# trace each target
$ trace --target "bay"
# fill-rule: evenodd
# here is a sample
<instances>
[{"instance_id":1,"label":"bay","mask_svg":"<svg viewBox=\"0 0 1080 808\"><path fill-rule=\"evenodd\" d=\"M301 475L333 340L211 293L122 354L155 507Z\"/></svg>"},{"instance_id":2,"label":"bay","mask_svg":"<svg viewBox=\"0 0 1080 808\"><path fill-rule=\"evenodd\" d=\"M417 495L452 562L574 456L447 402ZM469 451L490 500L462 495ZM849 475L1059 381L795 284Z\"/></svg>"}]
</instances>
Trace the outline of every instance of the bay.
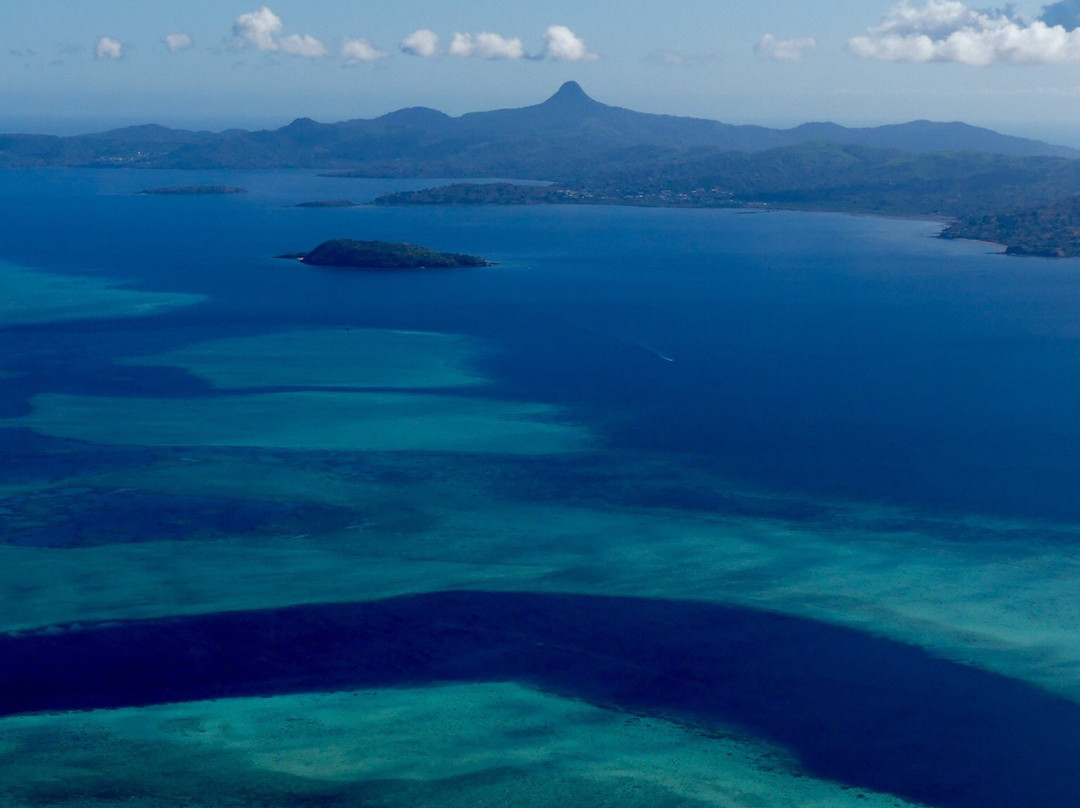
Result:
<instances>
[{"instance_id":1,"label":"bay","mask_svg":"<svg viewBox=\"0 0 1080 808\"><path fill-rule=\"evenodd\" d=\"M897 683L880 692L896 743L872 745L869 759L827 738L852 719L837 709L834 729L810 729L811 701L792 698L790 720L725 708L695 710L687 679L660 673L647 700L520 670L459 661L472 688L509 679L553 699L506 690L502 697L554 715L569 738L599 719L555 701L580 699L601 710L647 711L657 740L700 724L732 741L745 764L711 780L707 738L674 784L611 740L603 766L567 768L546 785L537 779L543 744L503 758L489 749L479 773L395 751L392 763L359 762L310 763L311 787L347 799L331 782L365 783L358 800L439 804L487 796L510 766L536 795L598 804L629 784L611 779L633 758L643 804L843 804L837 781L875 799L980 807L1041 784L1042 804L1075 805L1077 784L1058 764L1079 748L1077 734L1045 717L1080 700L1080 637L1075 636L1080 463L1080 275L1078 262L1007 258L985 244L936 241L939 223L813 213L577 207L294 208L310 199L369 199L425 181L333 179L300 172L200 172L57 170L0 174L0 256L14 277L70 278L86 317L27 316L30 297L7 302L24 316L0 326L0 563L1 627L28 634L111 621L170 637L161 621L237 612L259 623L286 619L283 609L433 595L431 618L449 611L436 595L457 589L510 594L605 597L603 637L631 630L646 602L711 604L750 628L739 646L782 660L811 653L798 644L777 648L773 613L811 622L829 664L807 667L807 689L834 687L849 655L896 655L918 680L980 691L973 723L1000 728L994 750L922 761L928 741L958 721L944 704L912 712L925 698ZM336 237L398 241L484 256L498 265L469 271L378 273L319 269L273 258ZM99 706L112 744L148 744L163 771L174 771L173 748L119 714L140 704L97 701L73 682L63 706ZM193 695L203 715L250 709L213 698L272 695L278 718L297 694L339 688L317 680L263 690L227 676ZM71 763L65 742L83 723L32 717L0 768L25 780L33 738L48 737L53 773ZM246 792L231 779L222 791L254 803L280 791L281 751L233 759L223 737L209 754L242 781L256 767L268 791ZM414 687L416 717L441 699L487 700L492 693L378 676L345 681L374 693L389 684ZM245 186L247 194L218 197L145 197L141 188L195 184ZM102 767L103 780L157 793L132 772ZM1027 759L1008 738L1041 736L1046 757ZM172 303L127 316L132 290ZM760 781L761 755L777 755L777 780ZM1021 715L994 707L995 693L1032 707ZM684 622L682 607L663 606L649 620ZM989 765L997 772L992 788L972 785ZM423 741L444 750L456 727ZM789 677L780 663L751 677ZM9 792L13 805L47 792ZM145 705L171 701L149 686ZM658 751L651 765L672 768L670 754ZM428 783L420 797L403 786L411 779ZM523 637L550 631L518 621ZM875 687L852 674L842 687ZM586 630L574 648L601 642ZM107 635L73 631L79 643ZM353 721L371 731L374 713Z\"/></svg>"}]
</instances>

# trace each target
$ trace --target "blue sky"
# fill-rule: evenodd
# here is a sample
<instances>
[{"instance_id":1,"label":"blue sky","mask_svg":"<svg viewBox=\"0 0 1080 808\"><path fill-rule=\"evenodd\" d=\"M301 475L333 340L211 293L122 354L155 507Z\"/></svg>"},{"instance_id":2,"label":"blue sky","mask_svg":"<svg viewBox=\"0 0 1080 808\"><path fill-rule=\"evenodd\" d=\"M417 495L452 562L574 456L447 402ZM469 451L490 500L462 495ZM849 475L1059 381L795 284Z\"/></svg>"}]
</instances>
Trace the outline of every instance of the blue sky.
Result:
<instances>
[{"instance_id":1,"label":"blue sky","mask_svg":"<svg viewBox=\"0 0 1080 808\"><path fill-rule=\"evenodd\" d=\"M325 121L374 116L403 106L428 105L452 113L537 103L570 78L600 101L642 110L772 125L793 125L810 119L873 125L922 118L971 121L1005 131L1080 144L1080 0L1016 4L992 10L955 0L823 0L813 3L766 0L627 0L617 5L589 0L551 0L545 4L401 0L380 4L341 0L308 0L151 2L147 0L0 0L7 42L0 51L0 129L68 131L147 121L190 126L274 126L303 115Z\"/></svg>"}]
</instances>

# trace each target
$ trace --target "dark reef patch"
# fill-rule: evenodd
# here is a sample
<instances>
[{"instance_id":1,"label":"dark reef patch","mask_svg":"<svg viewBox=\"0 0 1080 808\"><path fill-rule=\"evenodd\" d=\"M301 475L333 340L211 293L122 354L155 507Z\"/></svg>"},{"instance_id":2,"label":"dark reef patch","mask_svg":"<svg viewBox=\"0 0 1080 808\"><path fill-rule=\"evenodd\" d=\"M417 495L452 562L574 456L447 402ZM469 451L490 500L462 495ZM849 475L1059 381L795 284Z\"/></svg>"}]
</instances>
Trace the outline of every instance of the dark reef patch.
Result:
<instances>
[{"instance_id":1,"label":"dark reef patch","mask_svg":"<svg viewBox=\"0 0 1080 808\"><path fill-rule=\"evenodd\" d=\"M662 715L704 726L733 723L793 750L813 774L935 805L959 808L1073 807L1080 802L1080 706L1022 682L934 657L921 649L827 624L755 610L695 602L523 593L443 592L365 603L322 605L79 627L0 637L0 714L12 714L294 692L415 685L446 681L517 681L603 706Z\"/></svg>"},{"instance_id":2,"label":"dark reef patch","mask_svg":"<svg viewBox=\"0 0 1080 808\"><path fill-rule=\"evenodd\" d=\"M36 492L0 501L0 544L64 548L157 541L176 541L225 538L254 535L289 535L314 530L342 529L359 516L350 510L322 505L145 493L134 491L100 491L90 488L67 488Z\"/></svg>"}]
</instances>

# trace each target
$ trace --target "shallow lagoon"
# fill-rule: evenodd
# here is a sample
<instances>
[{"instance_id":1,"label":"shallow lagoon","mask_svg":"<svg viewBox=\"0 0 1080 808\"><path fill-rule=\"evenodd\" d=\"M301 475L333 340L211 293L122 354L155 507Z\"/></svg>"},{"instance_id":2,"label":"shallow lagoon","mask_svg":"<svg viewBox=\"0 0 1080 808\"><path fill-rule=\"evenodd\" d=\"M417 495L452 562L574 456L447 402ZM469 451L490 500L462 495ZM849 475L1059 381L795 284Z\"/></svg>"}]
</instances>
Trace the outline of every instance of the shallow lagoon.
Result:
<instances>
[{"instance_id":1,"label":"shallow lagoon","mask_svg":"<svg viewBox=\"0 0 1080 808\"><path fill-rule=\"evenodd\" d=\"M248 186L250 195L207 199L139 197L140 188L179 183L176 173L14 172L0 177L0 195L17 201L0 234L19 277L76 278L68 288L93 321L42 312L15 284L7 307L38 313L6 328L0 347L0 442L9 461L0 478L0 625L28 639L61 624L79 642L96 623L235 613L266 621L295 604L378 603L393 597L458 590L555 593L712 604L794 616L929 651L949 667L919 669L931 679L1038 688L1066 714L1080 698L1077 529L1080 423L1074 416L1080 359L1077 263L1006 259L982 245L932 241L935 224L814 214L588 208L295 210L306 199L370 196L411 183L331 180L296 172L198 174L198 182ZM0 793L9 803L113 804L168 795L178 768L243 802L310 798L345 804L449 804L468 799L659 805L842 805L847 797L964 806L998 805L989 792L941 784L971 782L970 759L916 765L926 739L957 730L953 713L913 710L903 689L883 691L905 761L845 759L828 723L808 732L798 714L778 724L663 708L663 697L697 685L667 668L656 671L655 700L631 735L621 727L644 707L632 699L553 691L548 680L461 662L474 684L359 691L371 709L345 708L346 695L302 696L264 687L250 704L217 702L5 719L0 780L32 784ZM499 266L470 272L381 274L326 271L271 258L337 236L404 240L499 260ZM996 787L1014 795L1036 778L1073 806L1075 781L1052 765L1080 749L1033 711L1014 717L1016 738L1045 732L1046 763L995 758ZM197 751L164 742L155 730L182 713L190 723L243 711L243 738L202 731ZM149 772L85 761L75 747L86 733L152 751ZM308 713L323 698L336 719L298 740L283 731ZM676 777L658 781L677 733L686 733ZM132 294L172 304L128 318ZM1005 720L986 705L960 733ZM775 652L766 635L749 634L745 654ZM27 744L50 751L27 781ZM611 631L634 631L630 605ZM826 660L845 653L840 642L819 651ZM454 762L466 742L476 765ZM491 705L492 694L514 707L509 716ZM831 769L800 744L820 745ZM335 689L313 680L299 690Z\"/></svg>"}]
</instances>

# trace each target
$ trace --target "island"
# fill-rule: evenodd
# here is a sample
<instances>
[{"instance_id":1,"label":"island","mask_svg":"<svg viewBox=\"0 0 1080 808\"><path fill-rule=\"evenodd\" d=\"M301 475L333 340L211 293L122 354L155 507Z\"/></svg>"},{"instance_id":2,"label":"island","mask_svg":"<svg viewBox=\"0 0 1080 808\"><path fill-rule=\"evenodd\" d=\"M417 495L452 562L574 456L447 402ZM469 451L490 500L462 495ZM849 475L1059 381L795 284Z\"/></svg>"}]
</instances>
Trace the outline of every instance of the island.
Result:
<instances>
[{"instance_id":1,"label":"island","mask_svg":"<svg viewBox=\"0 0 1080 808\"><path fill-rule=\"evenodd\" d=\"M294 206L300 208L345 208L357 206L357 203L350 200L316 200L298 203Z\"/></svg>"},{"instance_id":2,"label":"island","mask_svg":"<svg viewBox=\"0 0 1080 808\"><path fill-rule=\"evenodd\" d=\"M495 264L477 256L453 253L444 253L411 244L379 241L360 241L348 239L335 239L321 243L311 251L288 253L277 257L295 260L317 266L368 269L431 269L485 267Z\"/></svg>"},{"instance_id":3,"label":"island","mask_svg":"<svg viewBox=\"0 0 1080 808\"><path fill-rule=\"evenodd\" d=\"M756 204L752 201L734 201L731 191L719 188L680 190L650 188L645 190L629 184L607 183L600 185L573 185L564 183L539 186L508 183L459 183L450 185L388 194L375 198L371 204L378 206L441 205L569 205L576 204L654 207L732 207Z\"/></svg>"},{"instance_id":4,"label":"island","mask_svg":"<svg viewBox=\"0 0 1080 808\"><path fill-rule=\"evenodd\" d=\"M573 202L597 201L592 194L552 185L542 186L495 182L491 183L461 183L382 195L373 200L372 204L379 206L412 205L507 205L562 204Z\"/></svg>"},{"instance_id":5,"label":"island","mask_svg":"<svg viewBox=\"0 0 1080 808\"><path fill-rule=\"evenodd\" d=\"M331 178L473 178L474 182L384 195L375 205L531 205L570 204L665 207L805 210L926 217L957 222L944 237L984 239L1004 244L1014 254L1080 256L1080 220L1068 201L1080 188L1080 150L1012 136L958 122L915 121L852 129L832 123L810 123L783 129L638 112L594 100L573 80L541 103L516 108L476 112L454 117L429 108L409 107L374 118L323 124L304 117L274 130L201 132L143 125L72 137L0 133L0 168L116 166L169 169L311 169ZM242 193L242 189L217 184L146 189L145 194L200 195ZM334 197L299 204L304 208L346 207L356 203Z\"/></svg>"},{"instance_id":6,"label":"island","mask_svg":"<svg viewBox=\"0 0 1080 808\"><path fill-rule=\"evenodd\" d=\"M188 186L170 186L145 189L140 193L151 195L225 195L246 193L246 189L240 187L217 185L192 185Z\"/></svg>"}]
</instances>

